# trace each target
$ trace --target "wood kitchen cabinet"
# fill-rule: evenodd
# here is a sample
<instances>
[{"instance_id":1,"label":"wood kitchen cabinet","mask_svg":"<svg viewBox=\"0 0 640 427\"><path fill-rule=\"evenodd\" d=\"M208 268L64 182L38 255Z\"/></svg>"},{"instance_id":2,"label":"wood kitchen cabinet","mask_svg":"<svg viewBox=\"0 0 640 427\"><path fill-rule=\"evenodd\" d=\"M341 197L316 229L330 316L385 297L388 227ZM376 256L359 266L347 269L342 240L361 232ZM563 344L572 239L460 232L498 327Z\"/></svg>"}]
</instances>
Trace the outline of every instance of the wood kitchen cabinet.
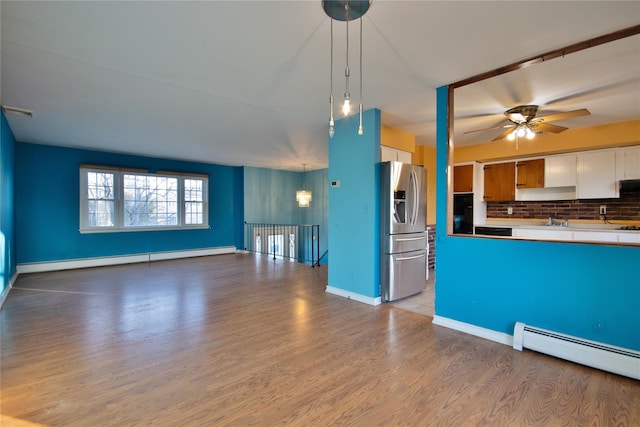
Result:
<instances>
[{"instance_id":1,"label":"wood kitchen cabinet","mask_svg":"<svg viewBox=\"0 0 640 427\"><path fill-rule=\"evenodd\" d=\"M511 201L515 200L515 186L516 162L507 162L509 163L490 164L484 166L484 201Z\"/></svg>"},{"instance_id":2,"label":"wood kitchen cabinet","mask_svg":"<svg viewBox=\"0 0 640 427\"><path fill-rule=\"evenodd\" d=\"M517 176L516 185L517 189L534 188L544 188L545 168L545 159L536 159L534 160L517 161Z\"/></svg>"},{"instance_id":3,"label":"wood kitchen cabinet","mask_svg":"<svg viewBox=\"0 0 640 427\"><path fill-rule=\"evenodd\" d=\"M454 166L454 177L453 182L454 192L473 192L473 163L468 165L464 165Z\"/></svg>"}]
</instances>

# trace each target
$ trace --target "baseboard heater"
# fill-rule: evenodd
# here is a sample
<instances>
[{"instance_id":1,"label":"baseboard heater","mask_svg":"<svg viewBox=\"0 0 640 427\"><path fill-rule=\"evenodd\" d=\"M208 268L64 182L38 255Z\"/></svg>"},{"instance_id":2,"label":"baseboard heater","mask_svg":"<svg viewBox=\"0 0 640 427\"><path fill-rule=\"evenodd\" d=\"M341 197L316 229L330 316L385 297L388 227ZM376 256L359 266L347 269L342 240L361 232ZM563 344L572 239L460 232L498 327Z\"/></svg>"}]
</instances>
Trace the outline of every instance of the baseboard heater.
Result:
<instances>
[{"instance_id":1,"label":"baseboard heater","mask_svg":"<svg viewBox=\"0 0 640 427\"><path fill-rule=\"evenodd\" d=\"M521 351L525 348L606 371L640 380L640 352L580 338L530 326L520 322L516 322L514 330L513 345L514 349Z\"/></svg>"}]
</instances>

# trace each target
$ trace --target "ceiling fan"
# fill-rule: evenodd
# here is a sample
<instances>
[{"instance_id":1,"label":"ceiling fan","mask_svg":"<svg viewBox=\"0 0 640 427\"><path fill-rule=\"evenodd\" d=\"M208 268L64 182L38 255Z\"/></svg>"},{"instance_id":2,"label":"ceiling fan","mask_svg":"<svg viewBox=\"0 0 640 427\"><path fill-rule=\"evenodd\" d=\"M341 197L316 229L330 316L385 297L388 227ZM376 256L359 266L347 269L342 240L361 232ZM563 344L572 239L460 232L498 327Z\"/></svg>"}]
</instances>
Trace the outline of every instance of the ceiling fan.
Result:
<instances>
[{"instance_id":1,"label":"ceiling fan","mask_svg":"<svg viewBox=\"0 0 640 427\"><path fill-rule=\"evenodd\" d=\"M539 107L535 105L522 105L507 110L504 114L511 123L499 126L465 132L465 134L495 129L506 129L491 141L496 141L505 138L512 140L516 138L526 137L531 140L537 133L545 132L554 133L559 133L569 129L566 127L550 124L548 122L583 116L591 114L586 108L537 117L536 116Z\"/></svg>"}]
</instances>

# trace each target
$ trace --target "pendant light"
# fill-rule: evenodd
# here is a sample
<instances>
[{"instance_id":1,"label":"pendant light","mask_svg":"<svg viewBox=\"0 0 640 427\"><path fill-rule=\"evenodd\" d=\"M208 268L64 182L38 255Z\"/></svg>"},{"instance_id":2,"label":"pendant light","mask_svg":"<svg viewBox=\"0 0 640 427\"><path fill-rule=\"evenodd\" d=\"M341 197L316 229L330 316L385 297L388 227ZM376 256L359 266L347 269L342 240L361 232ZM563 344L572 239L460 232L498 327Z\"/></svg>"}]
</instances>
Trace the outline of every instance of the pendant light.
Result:
<instances>
[{"instance_id":1,"label":"pendant light","mask_svg":"<svg viewBox=\"0 0 640 427\"><path fill-rule=\"evenodd\" d=\"M358 135L363 135L363 112L362 89L362 17L368 10L372 0L322 0L322 4L324 12L331 18L331 41L330 86L330 107L329 130L329 137L332 138L335 132L333 113L334 100L333 93L333 21L337 20L346 22L346 53L345 76L345 88L344 99L342 108L344 116L348 116L351 112L350 76L349 57L349 21L356 19L360 19L360 43L359 64L360 68L359 72L360 80L359 84L360 88L359 117L360 119L358 130Z\"/></svg>"},{"instance_id":2,"label":"pendant light","mask_svg":"<svg viewBox=\"0 0 640 427\"><path fill-rule=\"evenodd\" d=\"M303 208L309 207L310 203L312 200L312 192L305 190L306 166L306 164L303 164L303 179L302 190L296 191L296 199L299 207L305 207Z\"/></svg>"},{"instance_id":3,"label":"pendant light","mask_svg":"<svg viewBox=\"0 0 640 427\"><path fill-rule=\"evenodd\" d=\"M342 110L344 115L347 116L351 111L350 101L349 82L350 75L349 60L349 5L348 0L343 7L345 7L346 23L346 55L345 78L345 87L344 100Z\"/></svg>"}]
</instances>

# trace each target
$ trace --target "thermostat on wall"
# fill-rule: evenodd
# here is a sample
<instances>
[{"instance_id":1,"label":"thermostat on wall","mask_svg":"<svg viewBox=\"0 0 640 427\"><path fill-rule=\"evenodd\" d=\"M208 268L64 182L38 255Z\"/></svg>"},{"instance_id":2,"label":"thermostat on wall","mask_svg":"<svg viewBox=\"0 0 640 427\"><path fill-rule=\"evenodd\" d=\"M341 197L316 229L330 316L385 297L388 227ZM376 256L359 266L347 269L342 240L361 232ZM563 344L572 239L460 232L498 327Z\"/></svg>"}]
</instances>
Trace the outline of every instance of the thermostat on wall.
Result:
<instances>
[{"instance_id":1,"label":"thermostat on wall","mask_svg":"<svg viewBox=\"0 0 640 427\"><path fill-rule=\"evenodd\" d=\"M339 188L340 186L340 180L331 180L330 184L332 188Z\"/></svg>"}]
</instances>

